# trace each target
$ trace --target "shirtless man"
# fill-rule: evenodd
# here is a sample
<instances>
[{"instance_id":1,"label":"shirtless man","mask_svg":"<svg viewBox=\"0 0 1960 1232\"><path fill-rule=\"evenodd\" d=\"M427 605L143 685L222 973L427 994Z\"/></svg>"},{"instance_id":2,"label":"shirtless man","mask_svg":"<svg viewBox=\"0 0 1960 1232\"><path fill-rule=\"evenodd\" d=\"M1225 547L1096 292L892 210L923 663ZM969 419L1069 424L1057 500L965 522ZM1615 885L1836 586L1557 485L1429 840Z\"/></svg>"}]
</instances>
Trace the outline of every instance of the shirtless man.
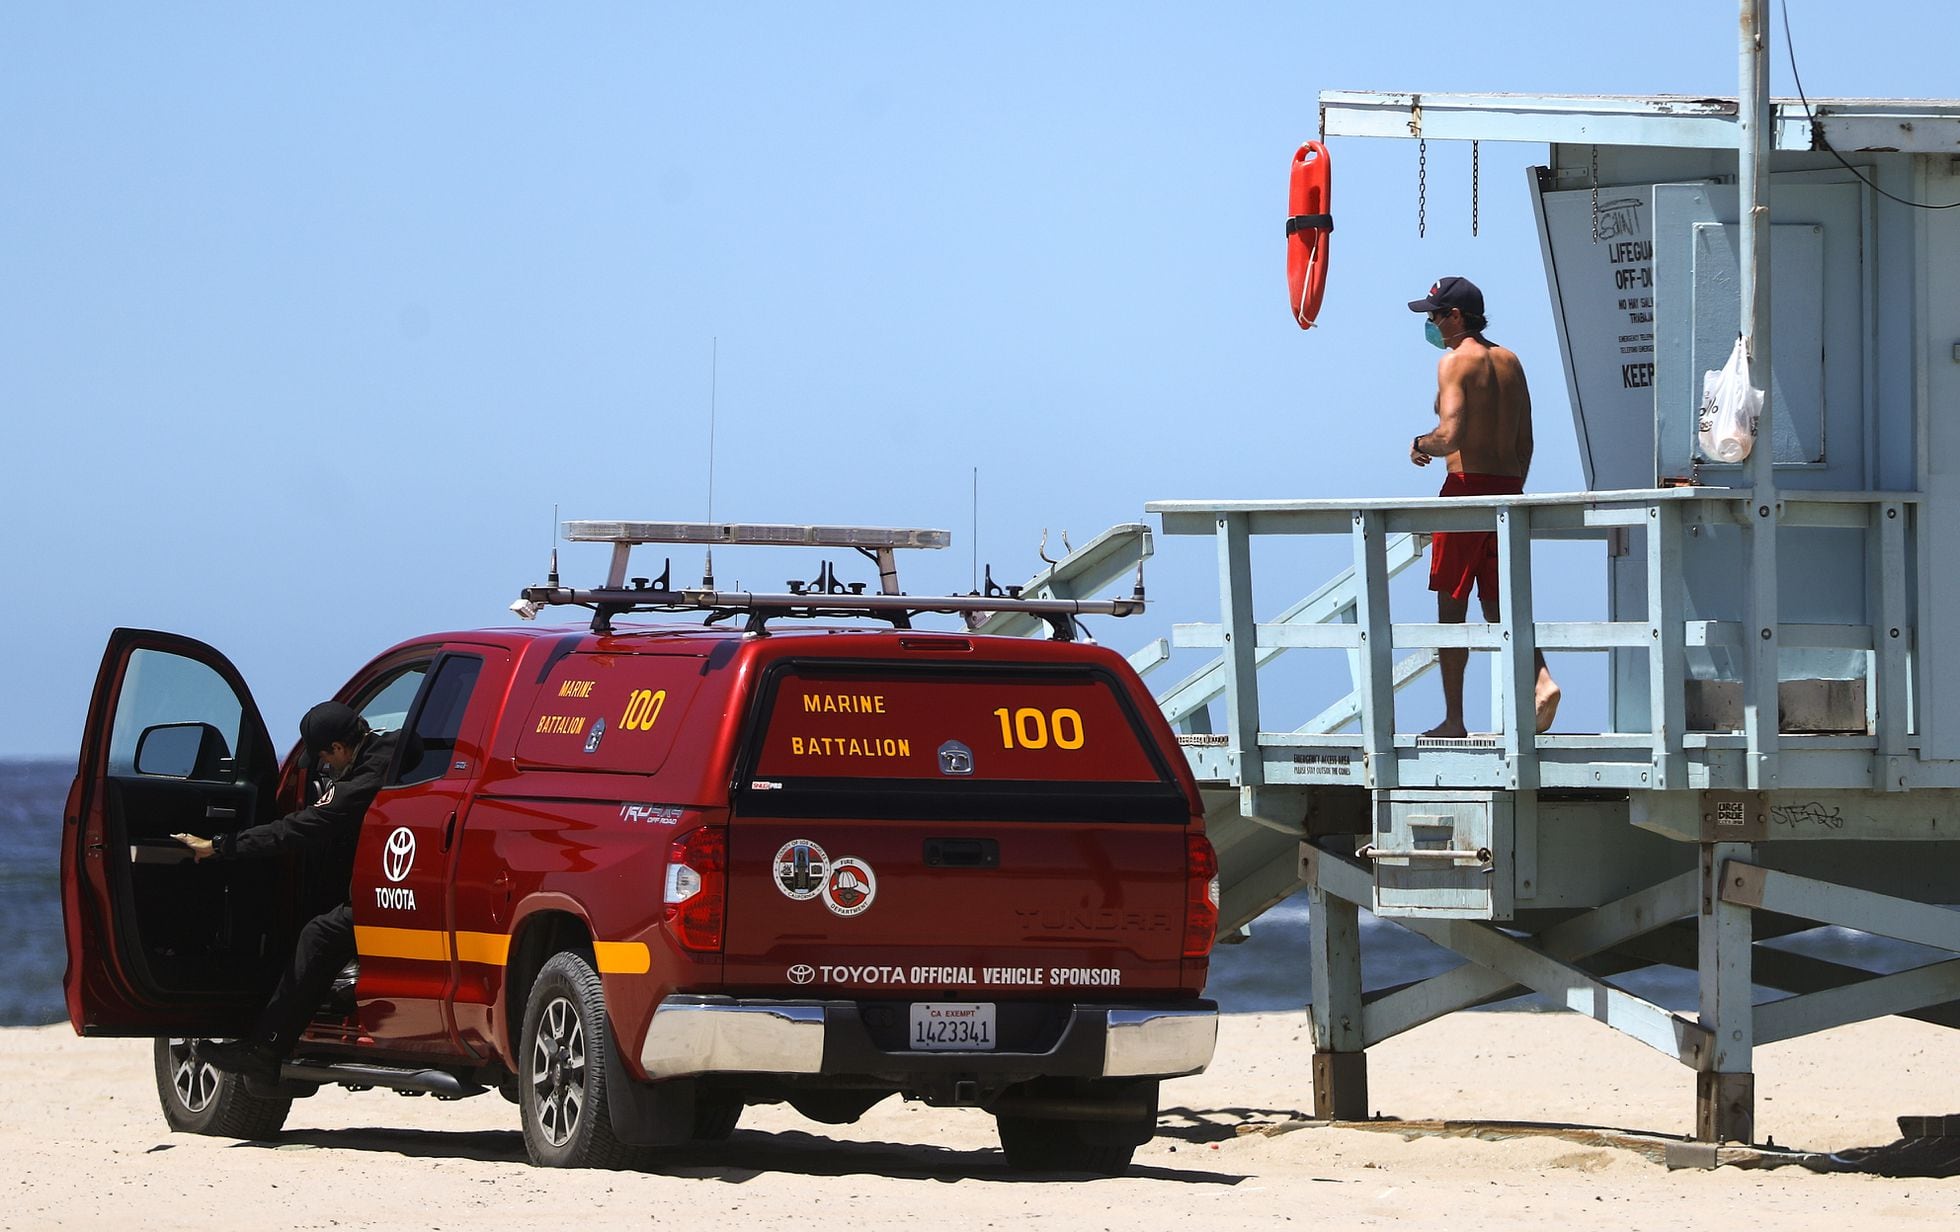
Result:
<instances>
[{"instance_id":1,"label":"shirtless man","mask_svg":"<svg viewBox=\"0 0 1960 1232\"><path fill-rule=\"evenodd\" d=\"M1447 352L1439 362L1436 430L1414 437L1410 457L1415 466L1427 466L1435 458L1446 458L1448 472L1441 496L1479 496L1521 494L1533 453L1530 401L1522 366L1516 354L1483 338L1486 321L1482 292L1466 278L1450 276L1438 280L1424 299L1408 302L1410 310L1425 314L1427 340ZM1464 623L1471 589L1477 590L1486 622L1499 620L1497 541L1494 532L1440 532L1433 535L1430 589L1436 592L1440 623ZM1459 739L1467 734L1463 712L1463 684L1469 650L1445 647L1440 652L1446 713L1443 721L1424 735ZM1541 653L1536 653L1535 728L1542 733L1550 729L1561 695Z\"/></svg>"}]
</instances>

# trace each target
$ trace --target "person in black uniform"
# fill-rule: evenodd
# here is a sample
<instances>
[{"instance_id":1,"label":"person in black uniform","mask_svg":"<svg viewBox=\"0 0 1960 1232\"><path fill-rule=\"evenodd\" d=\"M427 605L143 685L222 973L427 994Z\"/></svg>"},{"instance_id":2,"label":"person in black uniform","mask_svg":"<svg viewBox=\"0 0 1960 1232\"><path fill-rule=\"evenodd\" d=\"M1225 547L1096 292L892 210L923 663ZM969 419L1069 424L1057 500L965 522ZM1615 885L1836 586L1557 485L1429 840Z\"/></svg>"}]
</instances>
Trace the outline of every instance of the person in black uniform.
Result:
<instances>
[{"instance_id":1,"label":"person in black uniform","mask_svg":"<svg viewBox=\"0 0 1960 1232\"><path fill-rule=\"evenodd\" d=\"M324 702L307 711L299 726L304 747L334 779L313 804L273 821L209 839L189 834L173 835L192 850L196 860L246 860L303 854L315 863L336 904L312 918L302 929L293 955L250 1036L235 1042L202 1044L198 1054L219 1069L261 1079L276 1079L280 1064L291 1052L336 975L354 955L353 917L349 886L363 818L388 772L398 736L374 733L352 708L337 702Z\"/></svg>"}]
</instances>

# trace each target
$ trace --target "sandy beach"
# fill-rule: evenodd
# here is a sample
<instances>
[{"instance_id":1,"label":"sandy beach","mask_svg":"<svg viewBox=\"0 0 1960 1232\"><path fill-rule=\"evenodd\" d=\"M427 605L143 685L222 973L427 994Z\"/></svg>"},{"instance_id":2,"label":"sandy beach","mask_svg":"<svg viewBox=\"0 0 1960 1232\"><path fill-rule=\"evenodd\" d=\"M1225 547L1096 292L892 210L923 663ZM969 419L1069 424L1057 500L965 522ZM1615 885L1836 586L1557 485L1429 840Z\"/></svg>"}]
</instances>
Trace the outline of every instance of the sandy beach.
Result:
<instances>
[{"instance_id":1,"label":"sandy beach","mask_svg":"<svg viewBox=\"0 0 1960 1232\"><path fill-rule=\"evenodd\" d=\"M1557 1225L1632 1230L1751 1224L1767 1229L1952 1228L1960 1221L1960 1180L1820 1174L1797 1168L1670 1170L1647 1154L1574 1134L1499 1138L1296 1125L1311 1109L1306 1019L1298 1013L1227 1017L1212 1071L1165 1085L1160 1133L1121 1179L1038 1178L1006 1170L988 1116L888 1101L848 1128L816 1125L783 1106L750 1108L730 1142L674 1152L652 1173L548 1172L525 1164L515 1109L493 1094L456 1103L331 1088L298 1103L278 1140L254 1143L170 1133L157 1110L147 1040L77 1040L65 1026L0 1030L0 1061L12 1081L0 1141L9 1166L0 1182L0 1228L121 1227L204 1229L506 1227L775 1226L790 1221L862 1228L935 1222L960 1229L1048 1224L1085 1229L1281 1226L1285 1223L1471 1231ZM1693 1075L1657 1054L1571 1014L1460 1014L1388 1042L1371 1053L1372 1100L1381 1114L1413 1121L1536 1122L1680 1136L1692 1128ZM1951 1035L1923 1024L1890 1018L1758 1050L1758 1135L1784 1146L1830 1151L1879 1146L1897 1139L1896 1116L1960 1113L1960 1069Z\"/></svg>"}]
</instances>

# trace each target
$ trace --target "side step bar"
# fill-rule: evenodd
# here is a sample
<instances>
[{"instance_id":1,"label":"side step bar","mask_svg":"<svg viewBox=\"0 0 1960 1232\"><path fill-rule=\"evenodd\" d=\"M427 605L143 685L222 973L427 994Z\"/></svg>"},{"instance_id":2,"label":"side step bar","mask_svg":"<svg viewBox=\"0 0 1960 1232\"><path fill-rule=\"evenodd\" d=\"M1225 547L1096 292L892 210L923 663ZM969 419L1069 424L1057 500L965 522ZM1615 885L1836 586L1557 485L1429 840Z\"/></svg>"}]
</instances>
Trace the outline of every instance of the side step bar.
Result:
<instances>
[{"instance_id":1,"label":"side step bar","mask_svg":"<svg viewBox=\"0 0 1960 1232\"><path fill-rule=\"evenodd\" d=\"M484 1093L488 1088L444 1071L431 1069L416 1069L362 1063L309 1060L294 1060L282 1064L280 1075L282 1082L331 1083L352 1087L383 1087L399 1091L432 1094L444 1099L458 1099Z\"/></svg>"}]
</instances>

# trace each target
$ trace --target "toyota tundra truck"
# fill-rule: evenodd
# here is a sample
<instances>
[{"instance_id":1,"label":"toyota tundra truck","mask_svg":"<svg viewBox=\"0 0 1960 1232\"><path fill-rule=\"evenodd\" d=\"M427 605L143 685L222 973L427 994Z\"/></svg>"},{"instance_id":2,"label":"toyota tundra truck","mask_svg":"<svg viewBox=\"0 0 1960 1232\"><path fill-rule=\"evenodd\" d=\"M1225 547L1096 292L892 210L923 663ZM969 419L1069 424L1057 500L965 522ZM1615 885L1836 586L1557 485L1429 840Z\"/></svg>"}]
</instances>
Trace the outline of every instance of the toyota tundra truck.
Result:
<instances>
[{"instance_id":1,"label":"toyota tundra truck","mask_svg":"<svg viewBox=\"0 0 1960 1232\"><path fill-rule=\"evenodd\" d=\"M258 1139L278 1132L293 1102L327 1084L465 1096L496 1090L518 1105L528 1157L538 1166L637 1166L663 1146L730 1135L745 1105L782 1101L816 1122L846 1124L889 1095L991 1113L1012 1168L1120 1172L1154 1132L1159 1081L1203 1070L1215 1046L1216 1006L1202 997L1217 917L1216 865L1194 781L1160 712L1123 657L1074 637L1076 615L1133 611L1139 599L1093 603L992 594L916 598L837 583L833 572L774 596L624 577L625 550L641 542L779 542L721 524L571 523L616 549L607 586L526 589L519 614L568 603L594 610L587 627L516 626L413 638L378 655L335 693L377 730L401 732L394 764L362 824L350 886L326 885L304 864L197 861L170 834L232 832L296 809L323 786L298 746L281 758L240 673L212 647L173 634L121 629L108 640L67 807L62 863L69 1019L82 1035L151 1037L164 1117L177 1130ZM358 953L273 1083L219 1072L199 1049L248 1029L310 913L350 892ZM1029 611L1053 629L1047 640L913 628L916 616L986 610ZM815 546L858 546L882 561L923 532L801 527ZM644 611L671 623L614 623Z\"/></svg>"}]
</instances>

